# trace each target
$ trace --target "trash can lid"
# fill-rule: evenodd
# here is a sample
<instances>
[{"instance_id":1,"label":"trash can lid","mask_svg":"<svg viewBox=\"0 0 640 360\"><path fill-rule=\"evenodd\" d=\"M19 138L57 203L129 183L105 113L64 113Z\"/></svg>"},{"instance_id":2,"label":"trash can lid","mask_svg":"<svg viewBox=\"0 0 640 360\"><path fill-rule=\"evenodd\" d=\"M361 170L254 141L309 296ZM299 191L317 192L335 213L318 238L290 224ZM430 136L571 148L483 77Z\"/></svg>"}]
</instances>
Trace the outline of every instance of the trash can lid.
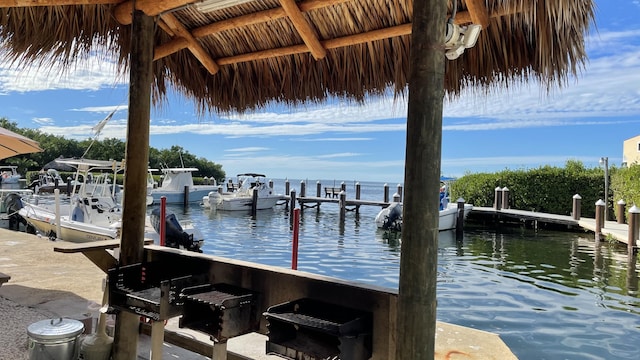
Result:
<instances>
[{"instance_id":1,"label":"trash can lid","mask_svg":"<svg viewBox=\"0 0 640 360\"><path fill-rule=\"evenodd\" d=\"M56 340L76 337L84 331L84 324L78 320L58 318L59 319L49 319L36 322L28 326L27 331L28 334L31 338L39 340Z\"/></svg>"}]
</instances>

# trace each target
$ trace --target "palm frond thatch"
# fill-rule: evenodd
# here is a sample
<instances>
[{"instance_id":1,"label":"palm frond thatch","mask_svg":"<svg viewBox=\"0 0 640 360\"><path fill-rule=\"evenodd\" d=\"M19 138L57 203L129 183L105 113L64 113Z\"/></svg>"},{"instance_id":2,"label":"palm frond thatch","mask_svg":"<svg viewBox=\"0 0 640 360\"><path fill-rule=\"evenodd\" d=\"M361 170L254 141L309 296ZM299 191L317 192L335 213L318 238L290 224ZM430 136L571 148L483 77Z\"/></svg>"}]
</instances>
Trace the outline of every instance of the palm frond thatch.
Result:
<instances>
[{"instance_id":1,"label":"palm frond thatch","mask_svg":"<svg viewBox=\"0 0 640 360\"><path fill-rule=\"evenodd\" d=\"M331 95L362 102L367 96L391 90L397 94L405 93L408 80L412 0L308 0L296 2L304 20L326 52L326 57L315 59L290 17L284 16L278 0L258 0L209 13L202 13L188 0L176 0L177 7L156 16L156 54L186 39L170 29L174 20L194 37L209 58L218 64L220 70L212 75L189 48L167 53L154 62L154 103L162 103L171 87L196 101L200 111L244 111L262 107L272 101L294 104L310 101L322 101ZM563 84L569 75L579 73L586 60L584 37L594 20L594 0L482 0L489 20L475 47L469 49L458 59L446 63L445 90L449 96L455 96L466 87L488 90L534 79L547 88ZM116 54L122 73L126 72L131 39L131 26L118 20L114 13L118 5L97 0L91 5L77 5L0 8L0 36L5 60L42 66L57 62L67 66L92 54ZM469 23L468 0L458 0L457 22ZM384 29L396 31L388 35L378 36Z\"/></svg>"}]
</instances>

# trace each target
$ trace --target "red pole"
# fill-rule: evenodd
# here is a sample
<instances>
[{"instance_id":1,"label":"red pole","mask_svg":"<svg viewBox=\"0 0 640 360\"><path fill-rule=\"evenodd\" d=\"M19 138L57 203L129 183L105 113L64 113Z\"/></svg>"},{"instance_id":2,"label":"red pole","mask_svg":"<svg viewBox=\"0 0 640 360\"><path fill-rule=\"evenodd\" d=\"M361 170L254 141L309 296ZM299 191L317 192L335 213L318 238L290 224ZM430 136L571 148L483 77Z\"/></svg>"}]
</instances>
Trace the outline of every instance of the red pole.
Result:
<instances>
[{"instance_id":1,"label":"red pole","mask_svg":"<svg viewBox=\"0 0 640 360\"><path fill-rule=\"evenodd\" d=\"M160 246L165 246L166 223L166 197L162 196L160 200L161 200L160 209L160 234L159 232L160 238Z\"/></svg>"},{"instance_id":2,"label":"red pole","mask_svg":"<svg viewBox=\"0 0 640 360\"><path fill-rule=\"evenodd\" d=\"M293 212L294 217L293 226L293 237L292 260L292 265L291 265L293 270L297 270L298 250L298 245L299 241L298 240L299 231L300 209L296 207Z\"/></svg>"}]
</instances>

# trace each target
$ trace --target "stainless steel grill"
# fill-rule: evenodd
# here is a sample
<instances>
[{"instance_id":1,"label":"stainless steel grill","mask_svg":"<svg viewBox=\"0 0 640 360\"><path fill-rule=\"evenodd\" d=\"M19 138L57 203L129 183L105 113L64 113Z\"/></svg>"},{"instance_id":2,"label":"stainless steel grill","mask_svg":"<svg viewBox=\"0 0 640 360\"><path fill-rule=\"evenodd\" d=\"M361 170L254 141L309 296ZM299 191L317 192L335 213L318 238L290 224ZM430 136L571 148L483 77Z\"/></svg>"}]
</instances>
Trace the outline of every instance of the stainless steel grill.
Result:
<instances>
[{"instance_id":1,"label":"stainless steel grill","mask_svg":"<svg viewBox=\"0 0 640 360\"><path fill-rule=\"evenodd\" d=\"M214 341L223 342L232 337L258 330L259 326L259 321L256 310L257 294L249 290L226 284L207 284L183 289L180 295L184 304L183 313L178 326L197 330L209 334Z\"/></svg>"},{"instance_id":2,"label":"stainless steel grill","mask_svg":"<svg viewBox=\"0 0 640 360\"><path fill-rule=\"evenodd\" d=\"M264 314L268 322L268 330L267 353L273 353L293 359L316 360L336 359L351 360L364 360L370 358L372 351L371 337L372 331L372 313L365 312L305 298L270 307Z\"/></svg>"}]
</instances>

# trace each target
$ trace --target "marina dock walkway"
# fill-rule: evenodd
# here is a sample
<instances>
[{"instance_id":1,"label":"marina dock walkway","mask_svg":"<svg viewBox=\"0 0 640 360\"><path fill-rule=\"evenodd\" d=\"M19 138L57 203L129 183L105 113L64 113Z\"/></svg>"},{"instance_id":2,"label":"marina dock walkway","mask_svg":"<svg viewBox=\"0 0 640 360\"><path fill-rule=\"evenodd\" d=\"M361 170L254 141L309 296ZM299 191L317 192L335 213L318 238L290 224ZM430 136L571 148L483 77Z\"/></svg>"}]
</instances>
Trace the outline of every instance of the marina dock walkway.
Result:
<instances>
[{"instance_id":1,"label":"marina dock walkway","mask_svg":"<svg viewBox=\"0 0 640 360\"><path fill-rule=\"evenodd\" d=\"M0 359L28 360L27 337L26 328L36 321L60 317L80 318L86 315L90 306L101 302L104 272L81 253L60 253L53 250L59 243L31 234L0 229L0 271L10 276L9 281L0 286L0 315L3 319L0 325ZM436 324L436 359L443 360L458 356L468 358L505 360L517 359L497 334L440 322ZM283 358L265 354L267 336L256 333L231 338L227 344L228 360L274 360ZM186 329L178 329L177 318L172 318L166 326L163 350L165 359L198 360L211 358L170 343L168 333L200 341L208 352L212 343L206 335ZM141 333L139 337L138 359L149 359L150 337Z\"/></svg>"},{"instance_id":2,"label":"marina dock walkway","mask_svg":"<svg viewBox=\"0 0 640 360\"><path fill-rule=\"evenodd\" d=\"M582 217L577 220L570 216L545 213L512 209L497 209L489 207L473 207L471 214L483 216L488 216L507 219L513 219L525 222L532 222L536 227L536 223L546 223L562 225L594 232L596 231L596 222L594 218L586 218ZM628 224L620 224L615 221L605 221L604 227L601 228L601 234L605 237L611 237L620 242L628 245L629 237L629 228ZM638 240L636 240L635 248L638 246Z\"/></svg>"}]
</instances>

